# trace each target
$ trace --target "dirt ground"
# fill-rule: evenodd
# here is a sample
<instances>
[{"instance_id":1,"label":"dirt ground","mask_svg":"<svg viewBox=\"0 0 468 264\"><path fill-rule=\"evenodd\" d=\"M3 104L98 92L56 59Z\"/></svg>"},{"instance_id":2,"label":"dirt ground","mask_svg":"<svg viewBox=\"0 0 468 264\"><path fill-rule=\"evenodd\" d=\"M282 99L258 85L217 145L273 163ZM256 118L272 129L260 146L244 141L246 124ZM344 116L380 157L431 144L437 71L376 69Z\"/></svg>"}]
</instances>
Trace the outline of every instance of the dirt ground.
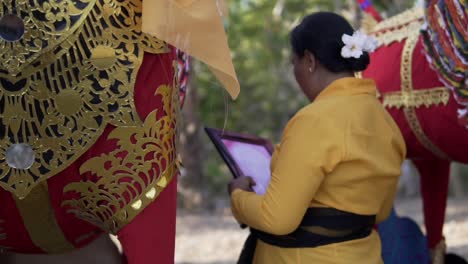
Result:
<instances>
[{"instance_id":1,"label":"dirt ground","mask_svg":"<svg viewBox=\"0 0 468 264\"><path fill-rule=\"evenodd\" d=\"M239 226L232 217L228 210L214 214L192 214L184 212L179 212L177 220L176 253L176 264L230 264L235 262L248 232L239 228ZM453 199L449 200L444 231L449 251L459 254L468 259L468 198L463 199ZM406 199L396 201L396 209L399 216L408 216L417 221L422 228L422 211L420 199Z\"/></svg>"}]
</instances>

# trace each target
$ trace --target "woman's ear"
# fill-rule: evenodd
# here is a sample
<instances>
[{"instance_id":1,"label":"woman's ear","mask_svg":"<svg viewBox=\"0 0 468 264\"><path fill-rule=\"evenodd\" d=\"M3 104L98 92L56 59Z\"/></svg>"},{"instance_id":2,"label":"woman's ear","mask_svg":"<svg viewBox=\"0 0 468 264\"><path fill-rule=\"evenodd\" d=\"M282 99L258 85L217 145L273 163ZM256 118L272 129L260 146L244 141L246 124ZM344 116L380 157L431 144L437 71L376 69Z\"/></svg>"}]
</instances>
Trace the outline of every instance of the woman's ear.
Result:
<instances>
[{"instance_id":1,"label":"woman's ear","mask_svg":"<svg viewBox=\"0 0 468 264\"><path fill-rule=\"evenodd\" d=\"M316 59L314 55L314 54L307 50L305 50L304 55L305 61L306 59L306 64L310 73L312 73L316 70L317 66Z\"/></svg>"}]
</instances>

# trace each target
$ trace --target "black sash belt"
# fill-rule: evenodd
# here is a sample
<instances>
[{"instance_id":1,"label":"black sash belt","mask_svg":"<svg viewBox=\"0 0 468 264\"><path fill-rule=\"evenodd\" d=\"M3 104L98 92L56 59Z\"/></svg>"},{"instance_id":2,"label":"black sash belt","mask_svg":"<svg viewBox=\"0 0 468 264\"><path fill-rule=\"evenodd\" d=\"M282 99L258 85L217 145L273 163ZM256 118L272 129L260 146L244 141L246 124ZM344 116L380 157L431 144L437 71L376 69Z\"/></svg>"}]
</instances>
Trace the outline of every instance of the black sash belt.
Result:
<instances>
[{"instance_id":1,"label":"black sash belt","mask_svg":"<svg viewBox=\"0 0 468 264\"><path fill-rule=\"evenodd\" d=\"M252 233L259 239L268 244L285 248L297 248L314 247L357 239L367 237L371 232L375 222L375 215L367 216L350 213L331 208L309 208L306 213L300 225L300 227L290 234L282 236L278 236L252 229Z\"/></svg>"},{"instance_id":2,"label":"black sash belt","mask_svg":"<svg viewBox=\"0 0 468 264\"><path fill-rule=\"evenodd\" d=\"M256 242L257 239L274 246L285 248L311 248L325 245L353 240L367 237L371 232L375 223L375 215L359 215L352 213L346 212L331 208L309 208L306 213L298 229L288 235L280 236L269 234L255 229L251 229L251 233L244 246L238 263L252 263Z\"/></svg>"}]
</instances>

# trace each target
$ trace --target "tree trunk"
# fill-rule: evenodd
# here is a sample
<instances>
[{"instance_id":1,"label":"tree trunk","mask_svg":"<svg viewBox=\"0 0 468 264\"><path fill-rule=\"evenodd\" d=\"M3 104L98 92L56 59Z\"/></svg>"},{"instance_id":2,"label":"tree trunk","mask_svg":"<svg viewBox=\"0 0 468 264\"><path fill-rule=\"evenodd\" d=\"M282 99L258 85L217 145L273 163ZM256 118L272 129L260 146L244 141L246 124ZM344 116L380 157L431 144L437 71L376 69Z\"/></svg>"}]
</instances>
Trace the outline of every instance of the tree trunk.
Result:
<instances>
[{"instance_id":1,"label":"tree trunk","mask_svg":"<svg viewBox=\"0 0 468 264\"><path fill-rule=\"evenodd\" d=\"M199 100L194 71L192 67L187 92L184 107L182 111L183 123L180 134L181 156L182 162L181 175L178 188L179 188L180 202L182 207L188 209L195 209L201 206L202 199L203 177L203 162L202 160L204 149L201 138L202 134L202 126L199 114Z\"/></svg>"}]
</instances>

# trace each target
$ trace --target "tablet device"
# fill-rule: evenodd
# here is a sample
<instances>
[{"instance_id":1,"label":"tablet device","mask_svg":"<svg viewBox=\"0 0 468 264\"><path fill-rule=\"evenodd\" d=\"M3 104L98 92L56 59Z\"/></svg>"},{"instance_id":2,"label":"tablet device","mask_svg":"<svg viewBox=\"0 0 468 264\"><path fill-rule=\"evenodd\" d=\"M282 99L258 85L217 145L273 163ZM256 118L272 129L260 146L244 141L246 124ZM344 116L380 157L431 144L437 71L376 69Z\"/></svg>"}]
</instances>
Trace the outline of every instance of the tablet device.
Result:
<instances>
[{"instance_id":1,"label":"tablet device","mask_svg":"<svg viewBox=\"0 0 468 264\"><path fill-rule=\"evenodd\" d=\"M274 148L272 144L269 140L252 135L233 132L212 128L205 128L206 132L225 162L235 178L245 176L251 176L257 184L253 188L256 193L262 195L266 192L271 176L270 163Z\"/></svg>"}]
</instances>

